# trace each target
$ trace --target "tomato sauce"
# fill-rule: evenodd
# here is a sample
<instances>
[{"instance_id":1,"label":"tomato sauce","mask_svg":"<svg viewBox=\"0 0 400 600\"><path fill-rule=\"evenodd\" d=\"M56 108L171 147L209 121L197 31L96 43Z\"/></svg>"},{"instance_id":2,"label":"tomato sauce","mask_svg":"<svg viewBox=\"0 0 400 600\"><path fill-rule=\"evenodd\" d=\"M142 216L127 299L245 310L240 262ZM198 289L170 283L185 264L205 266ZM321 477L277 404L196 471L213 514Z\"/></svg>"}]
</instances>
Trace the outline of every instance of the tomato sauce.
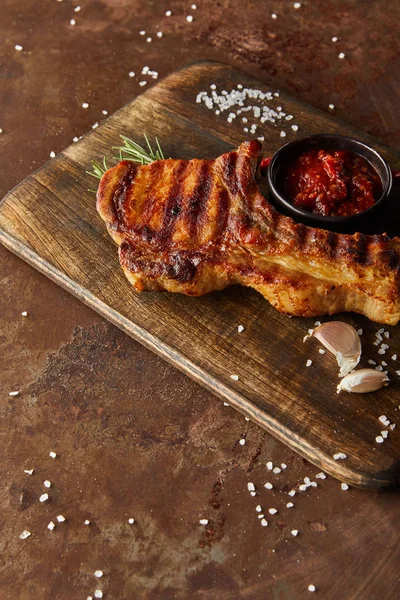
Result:
<instances>
[{"instance_id":1,"label":"tomato sauce","mask_svg":"<svg viewBox=\"0 0 400 600\"><path fill-rule=\"evenodd\" d=\"M347 216L359 213L373 206L382 193L382 184L379 175L369 162L361 156L353 152L342 150L329 152L321 149L306 152L300 155L290 166L285 173L284 182L284 190L289 199L295 206L315 214L327 216Z\"/></svg>"}]
</instances>

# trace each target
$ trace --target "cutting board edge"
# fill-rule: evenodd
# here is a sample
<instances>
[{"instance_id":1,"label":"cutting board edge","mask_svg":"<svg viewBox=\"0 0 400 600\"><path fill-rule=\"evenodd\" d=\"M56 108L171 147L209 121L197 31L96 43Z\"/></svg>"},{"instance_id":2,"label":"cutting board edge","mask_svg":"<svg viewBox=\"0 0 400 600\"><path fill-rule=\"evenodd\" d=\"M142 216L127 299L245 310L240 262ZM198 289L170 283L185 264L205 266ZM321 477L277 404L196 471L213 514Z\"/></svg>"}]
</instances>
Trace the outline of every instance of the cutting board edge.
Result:
<instances>
[{"instance_id":1,"label":"cutting board edge","mask_svg":"<svg viewBox=\"0 0 400 600\"><path fill-rule=\"evenodd\" d=\"M16 240L12 236L2 229L0 221L0 242L10 251L33 267L128 335L165 360L223 401L227 401L239 411L260 426L270 434L295 451L319 468L325 471L331 476L352 486L364 489L384 489L396 487L400 484L399 474L393 478L380 478L378 473L366 474L349 468L341 461L336 461L331 457L319 451L319 455L323 456L325 460L320 460L313 447L300 438L296 438L291 431L285 428L277 421L271 417L265 419L266 415L243 396L235 390L222 383L185 357L123 316L112 309L89 292L85 293L72 280L50 264L36 255L32 249ZM12 195L11 190L6 197ZM133 330L128 324L134 325Z\"/></svg>"}]
</instances>

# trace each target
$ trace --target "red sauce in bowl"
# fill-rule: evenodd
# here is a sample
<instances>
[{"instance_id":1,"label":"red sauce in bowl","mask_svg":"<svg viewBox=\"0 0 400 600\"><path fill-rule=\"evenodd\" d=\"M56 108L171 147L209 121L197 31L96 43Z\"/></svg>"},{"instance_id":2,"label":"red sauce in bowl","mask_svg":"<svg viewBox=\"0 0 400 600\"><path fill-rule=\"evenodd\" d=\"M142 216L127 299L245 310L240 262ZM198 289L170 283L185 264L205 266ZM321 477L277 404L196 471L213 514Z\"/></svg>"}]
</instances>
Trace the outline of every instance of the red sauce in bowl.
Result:
<instances>
[{"instance_id":1,"label":"red sauce in bowl","mask_svg":"<svg viewBox=\"0 0 400 600\"><path fill-rule=\"evenodd\" d=\"M382 193L382 185L380 177L371 164L363 157L353 152L342 150L329 152L321 149L308 151L300 155L290 166L287 170L284 177L284 190L289 199L295 206L312 213L327 216L348 216L357 214L373 206Z\"/></svg>"}]
</instances>

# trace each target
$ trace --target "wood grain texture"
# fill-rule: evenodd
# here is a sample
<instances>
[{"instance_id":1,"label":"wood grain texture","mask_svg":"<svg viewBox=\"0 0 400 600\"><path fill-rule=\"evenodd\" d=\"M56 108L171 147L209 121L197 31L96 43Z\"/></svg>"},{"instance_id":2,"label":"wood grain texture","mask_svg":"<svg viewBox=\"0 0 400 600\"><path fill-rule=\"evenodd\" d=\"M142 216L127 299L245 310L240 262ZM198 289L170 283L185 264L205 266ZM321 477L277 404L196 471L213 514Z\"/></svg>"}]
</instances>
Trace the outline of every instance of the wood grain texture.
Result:
<instances>
[{"instance_id":1,"label":"wood grain texture","mask_svg":"<svg viewBox=\"0 0 400 600\"><path fill-rule=\"evenodd\" d=\"M239 144L246 136L240 123L227 124L225 117L218 115L195 102L196 93L208 89L211 81L228 90L237 84L268 91L267 86L226 65L202 62L177 72L126 106L19 185L4 199L0 207L0 239L3 244L125 331L262 426L315 464L341 480L360 487L385 487L398 483L400 476L400 438L396 429L383 444L376 444L375 439L382 427L377 418L384 413L392 420L400 403L398 376L392 373L393 384L372 395L336 395L337 365L328 355L320 356L314 340L304 346L303 337L315 320L291 319L278 313L259 295L249 289L233 288L197 299L168 294L136 294L119 268L116 248L96 211L94 195L87 192L91 180L85 173L92 158L112 157L111 147L117 144L121 132L140 142L143 131L159 137L166 155L184 158L211 158ZM298 136L320 132L344 133L372 143L388 160L394 169L400 166L399 154L365 135L308 106L281 94L280 103L293 114L299 127ZM378 358L372 342L378 326L359 316L346 315L343 319L364 330L363 366L368 358ZM270 154L281 145L280 128L268 123L256 133L265 135L265 153ZM390 328L391 356L400 346L399 328ZM347 460L335 461L333 455L340 451L347 455ZM312 367L304 368L308 357L314 361ZM237 332L238 323L246 326L242 334ZM230 378L232 374L240 375L237 383Z\"/></svg>"}]
</instances>

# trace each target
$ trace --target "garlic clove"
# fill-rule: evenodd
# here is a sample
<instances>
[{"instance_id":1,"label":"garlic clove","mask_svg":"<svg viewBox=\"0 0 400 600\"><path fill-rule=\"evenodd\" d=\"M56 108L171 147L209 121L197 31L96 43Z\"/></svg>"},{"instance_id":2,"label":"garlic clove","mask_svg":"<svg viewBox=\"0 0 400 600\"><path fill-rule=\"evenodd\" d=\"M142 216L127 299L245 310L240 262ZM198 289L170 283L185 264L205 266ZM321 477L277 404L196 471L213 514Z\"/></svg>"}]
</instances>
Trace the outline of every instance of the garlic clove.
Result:
<instances>
[{"instance_id":1,"label":"garlic clove","mask_svg":"<svg viewBox=\"0 0 400 600\"><path fill-rule=\"evenodd\" d=\"M388 385L389 379L385 373L377 371L373 369L369 369L361 369L348 374L341 380L337 387L337 393L344 391L355 393L366 393L376 391L384 386Z\"/></svg>"},{"instance_id":2,"label":"garlic clove","mask_svg":"<svg viewBox=\"0 0 400 600\"><path fill-rule=\"evenodd\" d=\"M356 330L349 324L339 321L333 321L324 323L316 328L309 337L315 336L335 357L340 368L339 377L343 377L356 367L360 360L361 354L361 343L360 338Z\"/></svg>"}]
</instances>

